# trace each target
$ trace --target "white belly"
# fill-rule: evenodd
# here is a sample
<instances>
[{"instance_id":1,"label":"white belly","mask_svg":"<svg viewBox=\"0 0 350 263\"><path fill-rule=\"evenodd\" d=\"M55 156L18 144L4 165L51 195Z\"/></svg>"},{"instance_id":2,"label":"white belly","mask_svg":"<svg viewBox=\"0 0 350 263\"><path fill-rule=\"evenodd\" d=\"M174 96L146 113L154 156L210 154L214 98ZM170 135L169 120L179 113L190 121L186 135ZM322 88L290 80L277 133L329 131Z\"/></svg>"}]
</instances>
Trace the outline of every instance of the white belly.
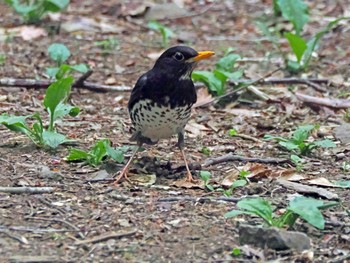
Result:
<instances>
[{"instance_id":1,"label":"white belly","mask_svg":"<svg viewBox=\"0 0 350 263\"><path fill-rule=\"evenodd\" d=\"M137 111L138 118L137 116L132 117L136 130L141 132L142 135L150 139L155 142L162 139L170 138L172 135L177 134L183 130L187 122L190 117L191 111L191 107L186 106L184 107L180 107L175 109L171 109L170 105L166 106L161 106L153 105L150 112L148 105L151 103L149 100L145 100L138 103L133 107L133 112Z\"/></svg>"}]
</instances>

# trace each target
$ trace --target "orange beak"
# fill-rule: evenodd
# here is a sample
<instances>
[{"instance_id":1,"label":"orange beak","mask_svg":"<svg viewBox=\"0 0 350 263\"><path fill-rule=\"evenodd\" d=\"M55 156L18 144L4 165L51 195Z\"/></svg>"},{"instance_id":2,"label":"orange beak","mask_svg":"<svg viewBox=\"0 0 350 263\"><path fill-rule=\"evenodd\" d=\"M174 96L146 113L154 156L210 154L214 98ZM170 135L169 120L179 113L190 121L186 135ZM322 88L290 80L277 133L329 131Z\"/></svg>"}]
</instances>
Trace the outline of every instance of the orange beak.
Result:
<instances>
[{"instance_id":1,"label":"orange beak","mask_svg":"<svg viewBox=\"0 0 350 263\"><path fill-rule=\"evenodd\" d=\"M198 61L201 60L206 59L214 55L216 53L212 51L202 51L198 52L198 55L193 58L194 61Z\"/></svg>"}]
</instances>

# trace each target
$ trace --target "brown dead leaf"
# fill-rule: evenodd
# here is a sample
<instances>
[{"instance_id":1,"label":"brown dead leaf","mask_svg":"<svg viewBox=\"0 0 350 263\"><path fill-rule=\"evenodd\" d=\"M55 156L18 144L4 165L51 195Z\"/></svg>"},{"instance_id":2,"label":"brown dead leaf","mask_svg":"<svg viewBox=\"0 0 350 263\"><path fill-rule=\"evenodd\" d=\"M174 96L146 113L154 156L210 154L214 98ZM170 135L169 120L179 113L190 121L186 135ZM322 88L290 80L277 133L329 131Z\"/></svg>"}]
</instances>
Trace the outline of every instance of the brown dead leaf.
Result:
<instances>
[{"instance_id":1,"label":"brown dead leaf","mask_svg":"<svg viewBox=\"0 0 350 263\"><path fill-rule=\"evenodd\" d=\"M247 175L247 178L252 181L258 181L263 178L266 178L271 177L271 175L273 175L272 169L267 166L263 164L257 163L248 163L241 169L243 170L251 172L249 173L251 174Z\"/></svg>"},{"instance_id":2,"label":"brown dead leaf","mask_svg":"<svg viewBox=\"0 0 350 263\"><path fill-rule=\"evenodd\" d=\"M274 171L275 175L275 177L282 177L280 178L289 181L300 181L306 179L302 174L298 173L297 173L295 169L279 169L281 170Z\"/></svg>"},{"instance_id":3,"label":"brown dead leaf","mask_svg":"<svg viewBox=\"0 0 350 263\"><path fill-rule=\"evenodd\" d=\"M328 187L335 187L342 188L342 186L339 186L332 183L326 178L322 177L320 177L318 178L312 179L307 181L308 184L321 186Z\"/></svg>"},{"instance_id":4,"label":"brown dead leaf","mask_svg":"<svg viewBox=\"0 0 350 263\"><path fill-rule=\"evenodd\" d=\"M239 173L239 171L235 169L234 169L230 171L226 174L226 175L222 182L221 183L222 186L225 187L230 188L233 183L234 182L238 179Z\"/></svg>"},{"instance_id":5,"label":"brown dead leaf","mask_svg":"<svg viewBox=\"0 0 350 263\"><path fill-rule=\"evenodd\" d=\"M197 137L201 135L203 131L208 131L209 129L205 126L201 124L199 124L193 121L191 121L186 125L185 130L190 133L187 135L190 137Z\"/></svg>"},{"instance_id":6,"label":"brown dead leaf","mask_svg":"<svg viewBox=\"0 0 350 263\"><path fill-rule=\"evenodd\" d=\"M258 111L245 109L234 108L232 109L224 109L225 112L238 116L251 117L257 117L261 115L257 112Z\"/></svg>"},{"instance_id":7,"label":"brown dead leaf","mask_svg":"<svg viewBox=\"0 0 350 263\"><path fill-rule=\"evenodd\" d=\"M202 180L195 183L187 181L186 179L181 179L183 180L178 180L170 184L173 186L181 188L192 189L196 188L203 189L205 188L204 183Z\"/></svg>"}]
</instances>

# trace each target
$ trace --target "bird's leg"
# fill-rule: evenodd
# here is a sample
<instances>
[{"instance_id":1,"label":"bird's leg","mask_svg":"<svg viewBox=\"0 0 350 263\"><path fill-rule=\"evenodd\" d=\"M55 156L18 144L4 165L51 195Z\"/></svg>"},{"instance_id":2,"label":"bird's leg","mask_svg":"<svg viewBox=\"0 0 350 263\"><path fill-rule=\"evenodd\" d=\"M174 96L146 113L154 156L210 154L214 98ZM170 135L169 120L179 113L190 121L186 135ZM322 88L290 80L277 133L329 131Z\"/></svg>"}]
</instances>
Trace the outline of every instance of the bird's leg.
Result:
<instances>
[{"instance_id":1,"label":"bird's leg","mask_svg":"<svg viewBox=\"0 0 350 263\"><path fill-rule=\"evenodd\" d=\"M114 182L115 185L118 184L121 179L124 178L129 181L127 174L128 174L128 169L133 159L140 148L142 144L138 144L135 148L130 158L127 163L121 171L119 175L116 178Z\"/></svg>"},{"instance_id":2,"label":"bird's leg","mask_svg":"<svg viewBox=\"0 0 350 263\"><path fill-rule=\"evenodd\" d=\"M190 170L188 164L185 154L184 149L184 135L183 131L178 133L178 142L177 144L179 148L181 153L186 167L187 173L187 178L186 180L190 182L194 182L197 181L193 178Z\"/></svg>"}]
</instances>

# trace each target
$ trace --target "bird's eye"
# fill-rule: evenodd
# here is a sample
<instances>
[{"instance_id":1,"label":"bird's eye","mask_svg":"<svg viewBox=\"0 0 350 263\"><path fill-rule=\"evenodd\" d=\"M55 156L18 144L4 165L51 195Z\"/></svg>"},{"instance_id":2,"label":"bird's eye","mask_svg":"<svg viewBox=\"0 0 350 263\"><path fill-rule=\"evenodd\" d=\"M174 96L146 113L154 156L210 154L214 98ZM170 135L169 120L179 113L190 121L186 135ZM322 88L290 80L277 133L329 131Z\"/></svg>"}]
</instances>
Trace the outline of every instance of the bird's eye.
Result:
<instances>
[{"instance_id":1,"label":"bird's eye","mask_svg":"<svg viewBox=\"0 0 350 263\"><path fill-rule=\"evenodd\" d=\"M184 60L184 55L182 53L178 52L176 52L173 57L178 61L180 61Z\"/></svg>"}]
</instances>

